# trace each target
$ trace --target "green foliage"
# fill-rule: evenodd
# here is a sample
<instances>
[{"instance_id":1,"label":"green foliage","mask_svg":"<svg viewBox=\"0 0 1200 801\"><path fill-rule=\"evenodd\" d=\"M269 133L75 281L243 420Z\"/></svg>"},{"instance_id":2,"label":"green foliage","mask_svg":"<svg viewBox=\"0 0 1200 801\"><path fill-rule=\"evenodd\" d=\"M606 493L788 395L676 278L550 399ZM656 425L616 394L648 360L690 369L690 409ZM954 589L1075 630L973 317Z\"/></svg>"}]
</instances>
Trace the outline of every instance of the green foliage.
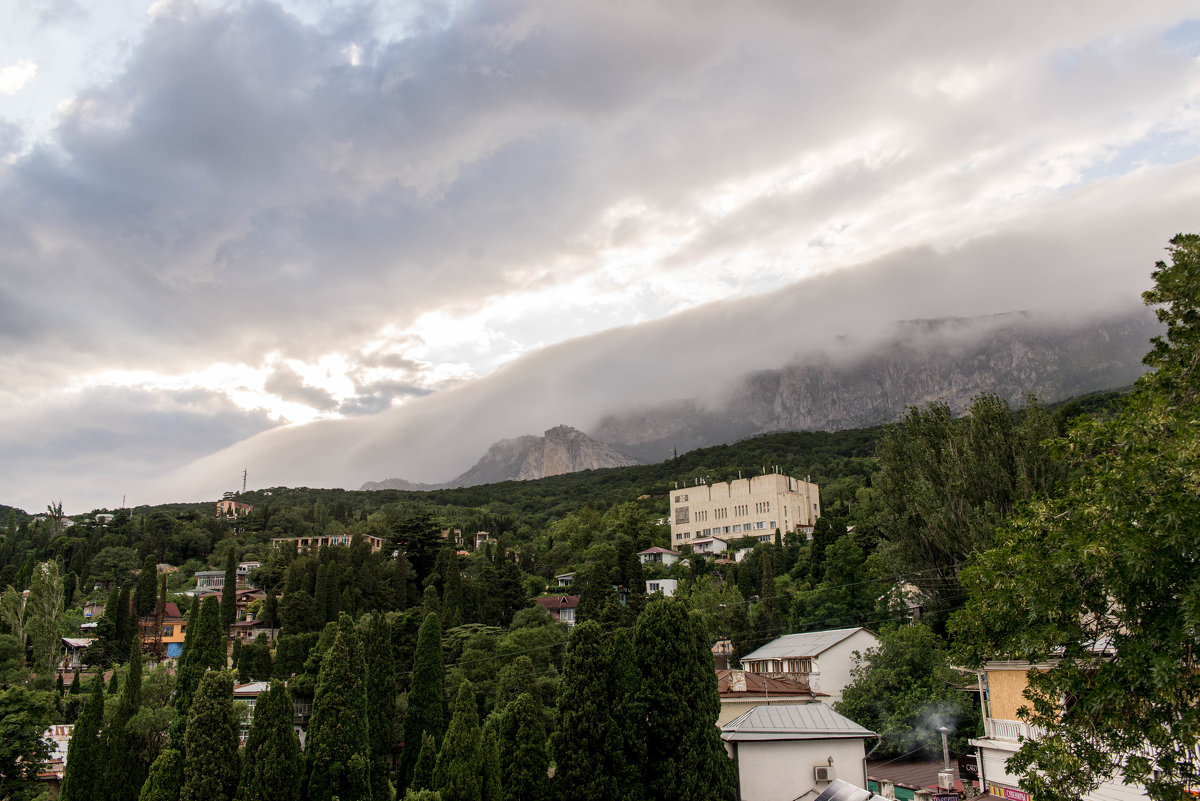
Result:
<instances>
[{"instance_id":1,"label":"green foliage","mask_svg":"<svg viewBox=\"0 0 1200 801\"><path fill-rule=\"evenodd\" d=\"M221 595L220 610L220 621L222 630L227 631L229 627L236 620L236 584L238 560L237 547L231 547L228 551L225 568L224 582Z\"/></svg>"},{"instance_id":2,"label":"green foliage","mask_svg":"<svg viewBox=\"0 0 1200 801\"><path fill-rule=\"evenodd\" d=\"M293 729L294 704L290 693L282 682L274 682L258 698L246 744L242 752L241 778L236 796L237 801L296 801L299 797L303 774L303 759L298 738Z\"/></svg>"},{"instance_id":3,"label":"green foliage","mask_svg":"<svg viewBox=\"0 0 1200 801\"><path fill-rule=\"evenodd\" d=\"M116 709L104 732L105 751L107 756L104 771L104 784L112 801L135 801L146 777L148 767L141 759L142 745L136 732L130 728L130 723L142 701L142 661L140 648L136 647L131 650L125 679Z\"/></svg>"},{"instance_id":4,"label":"green foliage","mask_svg":"<svg viewBox=\"0 0 1200 801\"><path fill-rule=\"evenodd\" d=\"M701 620L690 616L682 603L672 599L665 599L649 605L639 618L634 632L634 646L641 675L641 697L645 718L645 742L654 744L648 749L644 772L645 796L650 799L733 799L735 795L734 769L723 748L716 725L720 704L710 648Z\"/></svg>"},{"instance_id":5,"label":"green foliage","mask_svg":"<svg viewBox=\"0 0 1200 801\"><path fill-rule=\"evenodd\" d=\"M362 645L350 619L344 616L339 623L330 651L323 660L318 678L306 745L307 775L303 797L320 801L371 799L371 756L365 675L366 669Z\"/></svg>"},{"instance_id":6,"label":"green foliage","mask_svg":"<svg viewBox=\"0 0 1200 801\"><path fill-rule=\"evenodd\" d=\"M459 688L453 714L435 764L433 778L434 787L445 801L481 801L483 785L483 756L481 735L475 698L469 682L464 681Z\"/></svg>"},{"instance_id":7,"label":"green foliage","mask_svg":"<svg viewBox=\"0 0 1200 801\"><path fill-rule=\"evenodd\" d=\"M154 613L157 597L157 562L154 555L150 554L145 557L137 579L137 585L135 601L137 616L144 617Z\"/></svg>"},{"instance_id":8,"label":"green foliage","mask_svg":"<svg viewBox=\"0 0 1200 801\"><path fill-rule=\"evenodd\" d=\"M447 630L463 624L463 585L459 559L454 550L447 548L441 552L440 559L443 590L441 605L443 622Z\"/></svg>"},{"instance_id":9,"label":"green foliage","mask_svg":"<svg viewBox=\"0 0 1200 801\"><path fill-rule=\"evenodd\" d=\"M403 736L404 746L400 770L403 785L407 786L418 758L424 732L430 734L436 742L440 742L444 728L443 706L445 702L444 669L442 657L440 620L436 614L427 614L419 630L404 721Z\"/></svg>"},{"instance_id":10,"label":"green foliage","mask_svg":"<svg viewBox=\"0 0 1200 801\"><path fill-rule=\"evenodd\" d=\"M193 610L192 617L198 618L196 623L187 627L184 645L180 659L175 699L176 710L181 724L186 720L192 698L207 670L223 670L226 666L226 639L220 623L220 610L215 596L209 594L200 605L198 614Z\"/></svg>"},{"instance_id":11,"label":"green foliage","mask_svg":"<svg viewBox=\"0 0 1200 801\"><path fill-rule=\"evenodd\" d=\"M1156 370L1141 378L1118 414L1107 420L1077 420L1054 448L1072 473L1069 482L1051 496L1031 502L999 530L994 548L976 557L962 576L971 600L952 622L959 657L970 665L998 657L1050 663L1048 670L1031 671L1024 719L1047 730L1045 736L1026 742L1009 764L1026 775L1021 784L1041 800L1081 797L1109 776L1143 784L1152 799L1183 799L1200 780L1194 753L1200 737L1200 671L1195 646L1200 630L1200 515L1200 299L1200 235L1189 234L1171 240L1171 264L1157 263L1154 288L1144 295L1168 330L1155 340L1145 362Z\"/></svg>"},{"instance_id":12,"label":"green foliage","mask_svg":"<svg viewBox=\"0 0 1200 801\"><path fill-rule=\"evenodd\" d=\"M171 748L164 750L152 764L147 778L141 789L138 801L179 801L184 779L184 758L178 750Z\"/></svg>"},{"instance_id":13,"label":"green foliage","mask_svg":"<svg viewBox=\"0 0 1200 801\"><path fill-rule=\"evenodd\" d=\"M396 744L397 703L395 665L389 627L380 611L365 619L362 635L366 673L366 686L372 766L371 773L373 798L385 800L388 796L388 766Z\"/></svg>"},{"instance_id":14,"label":"green foliage","mask_svg":"<svg viewBox=\"0 0 1200 801\"><path fill-rule=\"evenodd\" d=\"M102 676L98 675L92 679L89 698L75 724L67 753L61 795L61 801L90 801L101 798L104 769L104 754L100 734L103 723L104 705L104 684Z\"/></svg>"},{"instance_id":15,"label":"green foliage","mask_svg":"<svg viewBox=\"0 0 1200 801\"><path fill-rule=\"evenodd\" d=\"M921 748L928 759L937 758L941 753L939 727L946 726L955 731L955 752L966 750L968 737L978 736L979 710L969 697L953 686L962 679L951 667L944 645L935 633L923 624L897 628L881 637L879 646L866 652L852 671L852 681L844 690L843 699L836 706L837 711L882 736L876 755L880 759L905 756Z\"/></svg>"},{"instance_id":16,"label":"green foliage","mask_svg":"<svg viewBox=\"0 0 1200 801\"><path fill-rule=\"evenodd\" d=\"M56 704L53 694L33 691L21 687L0 688L0 798L22 801L40 796L43 790L36 776L50 754L50 746L42 737Z\"/></svg>"},{"instance_id":17,"label":"green foliage","mask_svg":"<svg viewBox=\"0 0 1200 801\"><path fill-rule=\"evenodd\" d=\"M494 728L494 739L498 748L498 763L500 767L499 784L503 801L543 801L548 795L548 773L549 762L548 743L541 703L529 692L521 694L498 714Z\"/></svg>"},{"instance_id":18,"label":"green foliage","mask_svg":"<svg viewBox=\"0 0 1200 801\"><path fill-rule=\"evenodd\" d=\"M422 732L419 752L409 785L409 790L420 789L431 789L433 784L433 774L438 752L436 741L428 732Z\"/></svg>"},{"instance_id":19,"label":"green foliage","mask_svg":"<svg viewBox=\"0 0 1200 801\"><path fill-rule=\"evenodd\" d=\"M54 667L62 648L60 626L63 615L62 601L63 595L63 583L57 561L50 560L37 566L32 573L30 591L25 601L25 632L32 644L31 664L35 672L42 675L48 674Z\"/></svg>"},{"instance_id":20,"label":"green foliage","mask_svg":"<svg viewBox=\"0 0 1200 801\"><path fill-rule=\"evenodd\" d=\"M231 801L238 782L238 724L232 701L233 677L231 671L211 670L203 676L188 714L184 741L185 747L184 778L179 801Z\"/></svg>"}]
</instances>

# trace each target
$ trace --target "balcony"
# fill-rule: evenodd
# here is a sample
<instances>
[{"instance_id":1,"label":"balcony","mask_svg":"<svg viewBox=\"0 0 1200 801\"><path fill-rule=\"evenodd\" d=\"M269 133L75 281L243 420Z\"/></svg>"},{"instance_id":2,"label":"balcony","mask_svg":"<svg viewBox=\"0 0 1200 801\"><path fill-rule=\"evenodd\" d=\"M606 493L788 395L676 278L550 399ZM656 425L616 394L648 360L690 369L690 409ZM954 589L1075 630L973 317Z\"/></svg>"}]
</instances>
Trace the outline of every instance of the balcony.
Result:
<instances>
[{"instance_id":1,"label":"balcony","mask_svg":"<svg viewBox=\"0 0 1200 801\"><path fill-rule=\"evenodd\" d=\"M1022 721L1005 720L985 718L985 732L988 739L1015 742L1025 739L1035 739L1045 735L1045 730L1040 727L1032 726Z\"/></svg>"}]
</instances>

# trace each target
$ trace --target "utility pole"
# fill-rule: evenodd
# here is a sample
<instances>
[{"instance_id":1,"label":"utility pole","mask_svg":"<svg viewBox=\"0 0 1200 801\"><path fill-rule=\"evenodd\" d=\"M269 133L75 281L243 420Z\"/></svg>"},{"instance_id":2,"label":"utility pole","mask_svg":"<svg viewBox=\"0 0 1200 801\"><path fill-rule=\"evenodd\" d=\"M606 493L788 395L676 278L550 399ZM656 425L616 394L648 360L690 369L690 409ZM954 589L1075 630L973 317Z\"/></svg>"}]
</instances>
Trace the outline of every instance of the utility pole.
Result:
<instances>
[{"instance_id":1,"label":"utility pole","mask_svg":"<svg viewBox=\"0 0 1200 801\"><path fill-rule=\"evenodd\" d=\"M243 487L242 491L243 495L246 491L247 481L247 469L244 468L243 473Z\"/></svg>"}]
</instances>

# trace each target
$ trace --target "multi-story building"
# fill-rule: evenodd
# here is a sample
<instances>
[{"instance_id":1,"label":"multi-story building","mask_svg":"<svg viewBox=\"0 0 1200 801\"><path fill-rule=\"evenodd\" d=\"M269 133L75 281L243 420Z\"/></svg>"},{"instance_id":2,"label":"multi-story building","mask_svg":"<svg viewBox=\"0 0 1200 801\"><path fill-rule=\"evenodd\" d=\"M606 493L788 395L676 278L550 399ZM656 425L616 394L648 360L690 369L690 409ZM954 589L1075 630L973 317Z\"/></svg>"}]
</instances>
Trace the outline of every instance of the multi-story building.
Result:
<instances>
[{"instance_id":1,"label":"multi-story building","mask_svg":"<svg viewBox=\"0 0 1200 801\"><path fill-rule=\"evenodd\" d=\"M815 484L778 473L768 474L718 484L700 484L671 491L670 511L671 539L673 547L692 544L695 539L728 541L750 536L765 541L773 537L776 529L784 533L810 530L820 515L819 487Z\"/></svg>"},{"instance_id":2,"label":"multi-story building","mask_svg":"<svg viewBox=\"0 0 1200 801\"><path fill-rule=\"evenodd\" d=\"M859 627L784 635L744 656L740 660L742 668L749 673L795 681L806 685L814 692L825 693L830 704L842 700L843 689L852 681L852 671L860 660L858 655L879 646L879 638L867 629Z\"/></svg>"},{"instance_id":3,"label":"multi-story building","mask_svg":"<svg viewBox=\"0 0 1200 801\"><path fill-rule=\"evenodd\" d=\"M300 551L309 550L316 550L322 547L335 546L350 546L354 536L348 532L343 534L300 537L289 537L271 538L272 546L276 548L289 547L294 543L296 548ZM383 538L363 533L363 538L370 546L373 552L379 551L383 548L384 542Z\"/></svg>"}]
</instances>

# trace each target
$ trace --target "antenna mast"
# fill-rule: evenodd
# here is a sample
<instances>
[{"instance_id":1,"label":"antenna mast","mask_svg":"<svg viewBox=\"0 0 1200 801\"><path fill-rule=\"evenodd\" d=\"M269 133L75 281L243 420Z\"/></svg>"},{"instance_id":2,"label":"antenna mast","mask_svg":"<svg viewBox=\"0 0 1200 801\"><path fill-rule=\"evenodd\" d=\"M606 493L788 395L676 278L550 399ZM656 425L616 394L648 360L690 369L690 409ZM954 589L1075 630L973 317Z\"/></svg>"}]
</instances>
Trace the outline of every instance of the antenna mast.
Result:
<instances>
[{"instance_id":1,"label":"antenna mast","mask_svg":"<svg viewBox=\"0 0 1200 801\"><path fill-rule=\"evenodd\" d=\"M243 473L243 486L242 493L244 494L246 491L247 473L247 469L244 468Z\"/></svg>"}]
</instances>

